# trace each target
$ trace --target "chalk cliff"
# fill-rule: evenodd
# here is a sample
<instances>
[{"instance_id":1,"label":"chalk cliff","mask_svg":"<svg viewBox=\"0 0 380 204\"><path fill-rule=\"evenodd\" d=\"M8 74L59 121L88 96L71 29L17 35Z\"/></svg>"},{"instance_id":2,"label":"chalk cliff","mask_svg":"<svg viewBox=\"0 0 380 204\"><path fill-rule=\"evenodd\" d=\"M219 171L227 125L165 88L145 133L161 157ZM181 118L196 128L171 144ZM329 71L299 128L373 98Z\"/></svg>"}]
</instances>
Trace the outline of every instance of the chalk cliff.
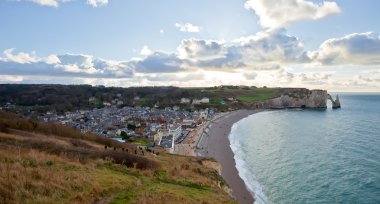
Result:
<instances>
[{"instance_id":1,"label":"chalk cliff","mask_svg":"<svg viewBox=\"0 0 380 204\"><path fill-rule=\"evenodd\" d=\"M304 89L298 90L296 89L295 91L291 92L287 92L281 95L280 97L276 98L266 101L266 105L264 106L271 108L327 108L326 101L328 97L327 91L323 90L302 90Z\"/></svg>"},{"instance_id":2,"label":"chalk cliff","mask_svg":"<svg viewBox=\"0 0 380 204\"><path fill-rule=\"evenodd\" d=\"M266 108L278 109L287 108L323 108L323 109L327 108L326 101L331 97L326 90L318 90L298 89L285 89L280 96L263 102L262 106ZM340 106L339 97L337 103L339 103L339 108Z\"/></svg>"}]
</instances>

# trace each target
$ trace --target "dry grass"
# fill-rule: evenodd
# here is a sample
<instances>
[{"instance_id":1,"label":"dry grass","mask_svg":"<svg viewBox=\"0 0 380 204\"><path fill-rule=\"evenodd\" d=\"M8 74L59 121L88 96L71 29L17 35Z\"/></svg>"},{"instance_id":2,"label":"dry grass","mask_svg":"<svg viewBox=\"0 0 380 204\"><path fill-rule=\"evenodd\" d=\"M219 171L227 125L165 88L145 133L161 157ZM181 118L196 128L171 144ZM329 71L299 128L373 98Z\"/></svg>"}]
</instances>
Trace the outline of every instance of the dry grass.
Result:
<instances>
[{"instance_id":1,"label":"dry grass","mask_svg":"<svg viewBox=\"0 0 380 204\"><path fill-rule=\"evenodd\" d=\"M86 200L83 200L84 194L88 194L92 191L97 191L99 184L95 182L90 175L84 173L84 171L66 171L58 167L63 164L70 168L79 170L87 167L77 162L67 159L33 150L28 151L22 150L18 151L9 149L2 149L0 152L0 203L50 203L48 202L68 199L74 202L83 202L90 203L98 198L89 195L85 196ZM89 191L85 192L86 187L93 188ZM74 196L72 192L78 192Z\"/></svg>"},{"instance_id":2,"label":"dry grass","mask_svg":"<svg viewBox=\"0 0 380 204\"><path fill-rule=\"evenodd\" d=\"M42 134L37 131L30 132L11 129L10 127L17 127L17 122L14 126L6 125L5 132L0 133L0 204L27 203L235 203L219 186L225 185L216 170L206 167L199 158L160 154L160 158L145 151L145 156L135 155L133 147L127 146L129 153L120 149L115 150L112 148L104 149L104 143L99 143L95 140L86 138L66 137L60 135Z\"/></svg>"},{"instance_id":3,"label":"dry grass","mask_svg":"<svg viewBox=\"0 0 380 204\"><path fill-rule=\"evenodd\" d=\"M67 153L56 153L57 146L50 147L46 144L39 143L36 147L33 139L39 136L29 137L11 134L0 133L0 204L11 203L91 203L103 201L99 203L194 203L229 203L233 202L229 196L218 187L220 183L213 169L205 168L197 158L176 156L163 154L153 160L159 164L159 168L140 168L135 164L129 168L124 165L116 164L102 158L102 156L91 158L86 157L85 161L80 157ZM108 154L123 155L124 153L112 150L102 151ZM58 146L62 150L68 151L67 147ZM44 149L35 149L40 148L41 144Z\"/></svg>"}]
</instances>

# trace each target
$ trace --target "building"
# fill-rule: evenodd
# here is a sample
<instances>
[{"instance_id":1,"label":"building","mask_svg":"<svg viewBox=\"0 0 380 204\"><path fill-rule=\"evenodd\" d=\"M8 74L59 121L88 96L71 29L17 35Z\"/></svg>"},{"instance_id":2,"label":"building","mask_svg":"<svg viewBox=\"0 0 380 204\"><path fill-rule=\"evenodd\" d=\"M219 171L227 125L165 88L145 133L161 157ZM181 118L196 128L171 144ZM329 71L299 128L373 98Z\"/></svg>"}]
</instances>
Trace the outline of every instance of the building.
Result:
<instances>
[{"instance_id":1,"label":"building","mask_svg":"<svg viewBox=\"0 0 380 204\"><path fill-rule=\"evenodd\" d=\"M161 143L162 138L165 137L169 136L169 131L166 129L159 129L156 134L155 133L153 140L154 138L154 142L158 142L158 145L162 144Z\"/></svg>"},{"instance_id":2,"label":"building","mask_svg":"<svg viewBox=\"0 0 380 204\"><path fill-rule=\"evenodd\" d=\"M178 138L180 135L181 137L182 130L181 125L177 124L172 124L174 125L170 125L168 131L169 129L169 135L172 135L174 138L174 140Z\"/></svg>"},{"instance_id":3,"label":"building","mask_svg":"<svg viewBox=\"0 0 380 204\"><path fill-rule=\"evenodd\" d=\"M201 99L193 99L192 105L193 104L202 104L209 103L209 98L208 97L204 97Z\"/></svg>"},{"instance_id":4,"label":"building","mask_svg":"<svg viewBox=\"0 0 380 204\"><path fill-rule=\"evenodd\" d=\"M187 98L181 98L181 99L180 103L183 104L189 104L191 101L191 99Z\"/></svg>"}]
</instances>

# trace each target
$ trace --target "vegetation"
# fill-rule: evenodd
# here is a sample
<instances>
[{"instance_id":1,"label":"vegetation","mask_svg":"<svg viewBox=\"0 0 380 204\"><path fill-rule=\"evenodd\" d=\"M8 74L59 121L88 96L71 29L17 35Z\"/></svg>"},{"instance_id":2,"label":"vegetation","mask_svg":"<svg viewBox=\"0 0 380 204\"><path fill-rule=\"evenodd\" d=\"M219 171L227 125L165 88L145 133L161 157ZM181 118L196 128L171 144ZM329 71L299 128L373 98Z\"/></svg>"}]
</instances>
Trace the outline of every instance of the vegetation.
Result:
<instances>
[{"instance_id":1,"label":"vegetation","mask_svg":"<svg viewBox=\"0 0 380 204\"><path fill-rule=\"evenodd\" d=\"M272 92L270 93L266 93L251 95L241 95L237 96L237 100L244 102L250 102L261 101L269 99L274 98L275 94L276 93Z\"/></svg>"},{"instance_id":2,"label":"vegetation","mask_svg":"<svg viewBox=\"0 0 380 204\"><path fill-rule=\"evenodd\" d=\"M261 88L253 86L223 86L204 88L194 88L164 87L132 87L128 88L80 85L27 85L5 84L0 86L0 105L10 102L27 111L33 110L42 113L53 110L60 113L68 111L97 108L103 107L105 102L120 106L144 106L153 107L157 104L162 108L177 105L184 109L189 109L192 107L187 104L180 104L180 98L199 99L203 97L210 97L210 104L205 104L195 105L195 108L207 108L212 107L220 109L226 108L230 106L228 98L243 99L238 102L247 102L270 99L278 95L280 88ZM227 104L220 104L222 99Z\"/></svg>"},{"instance_id":3,"label":"vegetation","mask_svg":"<svg viewBox=\"0 0 380 204\"><path fill-rule=\"evenodd\" d=\"M105 149L104 141L95 139L90 135L85 135L68 131L68 135L58 133L62 127L51 124L42 124L23 119L8 113L0 112L1 116L0 128L0 203L110 203L236 203L220 187L226 185L215 169L210 168L205 165L205 160L212 162L211 160L173 155L161 153L159 157L146 151L144 155L132 153L135 147L122 143L114 150L117 145ZM128 153L120 148L130 149ZM8 117L4 117L6 113Z\"/></svg>"}]
</instances>

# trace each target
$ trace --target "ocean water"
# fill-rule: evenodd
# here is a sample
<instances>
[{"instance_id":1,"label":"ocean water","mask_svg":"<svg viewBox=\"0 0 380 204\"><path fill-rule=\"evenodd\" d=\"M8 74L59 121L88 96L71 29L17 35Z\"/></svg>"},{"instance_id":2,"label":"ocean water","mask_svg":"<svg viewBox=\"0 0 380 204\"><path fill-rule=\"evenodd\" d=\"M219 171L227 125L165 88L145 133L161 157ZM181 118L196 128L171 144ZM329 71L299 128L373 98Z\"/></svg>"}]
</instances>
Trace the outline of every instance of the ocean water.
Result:
<instances>
[{"instance_id":1,"label":"ocean water","mask_svg":"<svg viewBox=\"0 0 380 204\"><path fill-rule=\"evenodd\" d=\"M239 173L255 197L255 203L284 203L288 204L307 203L337 203L380 204L380 95L358 95L342 94L340 98L342 105L341 109L333 110L329 108L325 110L286 110L262 112L245 118L234 124L229 137Z\"/></svg>"}]
</instances>

